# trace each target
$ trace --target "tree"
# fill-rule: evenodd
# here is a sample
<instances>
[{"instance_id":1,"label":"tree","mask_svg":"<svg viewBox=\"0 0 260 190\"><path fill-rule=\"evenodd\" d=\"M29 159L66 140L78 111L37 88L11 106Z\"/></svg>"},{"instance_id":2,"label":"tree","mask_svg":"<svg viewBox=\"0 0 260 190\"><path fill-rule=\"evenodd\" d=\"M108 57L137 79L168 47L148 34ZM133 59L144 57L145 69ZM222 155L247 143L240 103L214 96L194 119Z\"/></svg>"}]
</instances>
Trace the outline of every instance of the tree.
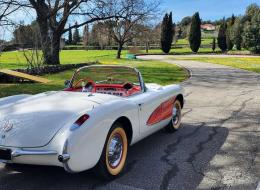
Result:
<instances>
[{"instance_id":1,"label":"tree","mask_svg":"<svg viewBox=\"0 0 260 190\"><path fill-rule=\"evenodd\" d=\"M40 44L41 38L38 25L36 21L34 21L29 25L23 25L21 24L17 26L16 27L13 33L14 38L15 42L16 43L17 43L22 47L27 47L33 48L37 40L37 44Z\"/></svg>"},{"instance_id":2,"label":"tree","mask_svg":"<svg viewBox=\"0 0 260 190\"><path fill-rule=\"evenodd\" d=\"M72 30L72 29L69 29L68 42L69 46L70 45L73 43ZM70 28L70 24L69 27Z\"/></svg>"},{"instance_id":3,"label":"tree","mask_svg":"<svg viewBox=\"0 0 260 190\"><path fill-rule=\"evenodd\" d=\"M25 6L26 5L18 2L20 1L14 0L0 0L0 26L11 25L13 25L13 23L10 18L11 15L23 6Z\"/></svg>"},{"instance_id":4,"label":"tree","mask_svg":"<svg viewBox=\"0 0 260 190\"><path fill-rule=\"evenodd\" d=\"M234 15L232 15L232 16L229 20L227 24L226 39L227 48L228 50L232 50L234 45L233 41L232 28L235 22L235 18L236 19Z\"/></svg>"},{"instance_id":5,"label":"tree","mask_svg":"<svg viewBox=\"0 0 260 190\"><path fill-rule=\"evenodd\" d=\"M111 32L111 28L109 27L110 21L102 21L104 22L99 22L95 23L92 27L92 29L89 35L89 41L88 43L93 46L97 46L101 49L104 49L105 47L106 46L111 45L112 41L111 39L112 37Z\"/></svg>"},{"instance_id":6,"label":"tree","mask_svg":"<svg viewBox=\"0 0 260 190\"><path fill-rule=\"evenodd\" d=\"M17 2L23 6L25 6L21 4L29 4L28 8L35 10L38 24L40 29L42 50L44 57L44 63L51 65L60 64L59 54L60 48L60 44L61 36L65 33L72 29L78 28L87 24L102 20L109 19L115 17L120 17L127 7L123 7L119 9L110 10L111 0L47 0L22 0ZM82 21L77 25L72 25L66 28L67 22L74 17L78 17L76 19Z\"/></svg>"},{"instance_id":7,"label":"tree","mask_svg":"<svg viewBox=\"0 0 260 190\"><path fill-rule=\"evenodd\" d=\"M86 25L84 26L83 35L83 46L86 48L88 46L89 40L89 29L88 25Z\"/></svg>"},{"instance_id":8,"label":"tree","mask_svg":"<svg viewBox=\"0 0 260 190\"><path fill-rule=\"evenodd\" d=\"M251 20L251 22L248 22L245 27L244 32L243 40L246 48L253 53L259 54L260 52L260 17L260 11L259 13L254 15Z\"/></svg>"},{"instance_id":9,"label":"tree","mask_svg":"<svg viewBox=\"0 0 260 190\"><path fill-rule=\"evenodd\" d=\"M163 19L162 25L161 28L161 48L164 53L169 53L171 49L171 44L172 46L173 39L175 32L174 25L172 19L172 11L169 15L166 13Z\"/></svg>"},{"instance_id":10,"label":"tree","mask_svg":"<svg viewBox=\"0 0 260 190\"><path fill-rule=\"evenodd\" d=\"M260 7L255 3L252 4L247 7L245 16L244 20L250 22L251 22L252 18L260 12Z\"/></svg>"},{"instance_id":11,"label":"tree","mask_svg":"<svg viewBox=\"0 0 260 190\"><path fill-rule=\"evenodd\" d=\"M76 45L80 42L80 36L78 28L75 28L73 35L73 44ZM77 21L75 24L76 25L78 25Z\"/></svg>"},{"instance_id":12,"label":"tree","mask_svg":"<svg viewBox=\"0 0 260 190\"><path fill-rule=\"evenodd\" d=\"M4 35L4 29L5 27L10 25L14 25L14 23L11 19L10 16L19 9L21 8L21 6L18 2L20 1L12 0L0 0L0 36L0 55L3 50L5 45L5 41L3 40L2 39Z\"/></svg>"},{"instance_id":13,"label":"tree","mask_svg":"<svg viewBox=\"0 0 260 190\"><path fill-rule=\"evenodd\" d=\"M225 20L224 18L220 26L218 36L218 44L219 48L223 51L221 52L225 52L227 49L226 39L226 35L227 25Z\"/></svg>"},{"instance_id":14,"label":"tree","mask_svg":"<svg viewBox=\"0 0 260 190\"><path fill-rule=\"evenodd\" d=\"M212 43L212 48L213 52L215 52L216 46L216 39L214 37Z\"/></svg>"},{"instance_id":15,"label":"tree","mask_svg":"<svg viewBox=\"0 0 260 190\"><path fill-rule=\"evenodd\" d=\"M237 17L233 26L232 30L233 42L236 47L237 50L241 50L242 43L243 37L242 39L243 29L243 25L241 21L241 18Z\"/></svg>"},{"instance_id":16,"label":"tree","mask_svg":"<svg viewBox=\"0 0 260 190\"><path fill-rule=\"evenodd\" d=\"M121 54L123 47L126 43L131 41L140 31L138 26L149 18L150 16L155 15L159 4L159 0L158 2L154 1L152 5L150 3L143 0L131 0L119 1L119 2L115 0L111 8L113 9L117 9L121 7L127 7L121 17L117 17L113 19L112 19L108 22L107 23L110 29L112 37L118 45L118 49L116 58L120 59L121 58Z\"/></svg>"},{"instance_id":17,"label":"tree","mask_svg":"<svg viewBox=\"0 0 260 190\"><path fill-rule=\"evenodd\" d=\"M188 17L184 17L178 25L179 29L179 38L186 38L188 35L191 22L191 17L187 16Z\"/></svg>"},{"instance_id":18,"label":"tree","mask_svg":"<svg viewBox=\"0 0 260 190\"><path fill-rule=\"evenodd\" d=\"M196 12L192 17L190 31L189 35L189 39L190 47L193 52L198 52L199 49L201 44L201 20L198 12Z\"/></svg>"}]
</instances>

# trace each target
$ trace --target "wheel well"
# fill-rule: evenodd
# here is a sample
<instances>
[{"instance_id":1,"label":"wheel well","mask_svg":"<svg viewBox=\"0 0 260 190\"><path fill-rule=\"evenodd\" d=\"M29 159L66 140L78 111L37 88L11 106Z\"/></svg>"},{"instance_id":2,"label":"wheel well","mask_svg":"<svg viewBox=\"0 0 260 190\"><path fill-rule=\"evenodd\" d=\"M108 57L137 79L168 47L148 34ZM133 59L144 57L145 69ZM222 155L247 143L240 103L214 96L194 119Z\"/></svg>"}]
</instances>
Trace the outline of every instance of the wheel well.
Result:
<instances>
[{"instance_id":1,"label":"wheel well","mask_svg":"<svg viewBox=\"0 0 260 190\"><path fill-rule=\"evenodd\" d=\"M118 122L122 124L124 129L126 132L127 137L130 145L131 143L133 134L132 125L130 121L127 117L123 116L119 118L114 122Z\"/></svg>"},{"instance_id":2,"label":"wheel well","mask_svg":"<svg viewBox=\"0 0 260 190\"><path fill-rule=\"evenodd\" d=\"M176 100L179 100L181 104L181 108L183 108L184 104L184 98L182 94L179 94L176 98Z\"/></svg>"}]
</instances>

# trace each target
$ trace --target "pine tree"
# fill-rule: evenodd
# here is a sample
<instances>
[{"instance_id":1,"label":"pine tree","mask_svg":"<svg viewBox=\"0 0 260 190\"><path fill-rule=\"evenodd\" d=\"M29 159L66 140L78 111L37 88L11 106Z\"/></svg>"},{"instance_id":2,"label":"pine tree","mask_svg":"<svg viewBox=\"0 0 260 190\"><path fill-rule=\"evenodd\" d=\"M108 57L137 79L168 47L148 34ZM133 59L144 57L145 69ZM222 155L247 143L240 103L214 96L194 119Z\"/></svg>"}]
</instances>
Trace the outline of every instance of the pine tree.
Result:
<instances>
[{"instance_id":1,"label":"pine tree","mask_svg":"<svg viewBox=\"0 0 260 190\"><path fill-rule=\"evenodd\" d=\"M212 43L212 48L213 52L215 52L216 46L216 39L214 37Z\"/></svg>"},{"instance_id":2,"label":"pine tree","mask_svg":"<svg viewBox=\"0 0 260 190\"><path fill-rule=\"evenodd\" d=\"M172 11L169 15L167 14L164 16L161 28L161 48L164 53L169 53L171 49L172 41L173 43L173 38L175 33L174 26L172 19Z\"/></svg>"},{"instance_id":3,"label":"pine tree","mask_svg":"<svg viewBox=\"0 0 260 190\"><path fill-rule=\"evenodd\" d=\"M73 42L72 37L72 32L70 28L69 32L68 41L68 43L70 46ZM70 25L68 26L70 27Z\"/></svg>"},{"instance_id":4,"label":"pine tree","mask_svg":"<svg viewBox=\"0 0 260 190\"><path fill-rule=\"evenodd\" d=\"M227 49L226 39L226 35L227 25L225 20L224 18L220 26L218 36L218 44L219 48L223 51L221 52L225 52Z\"/></svg>"},{"instance_id":5,"label":"pine tree","mask_svg":"<svg viewBox=\"0 0 260 190\"><path fill-rule=\"evenodd\" d=\"M80 37L78 28L76 28L73 34L73 44L76 45L80 42ZM77 25L77 21L75 24Z\"/></svg>"},{"instance_id":6,"label":"pine tree","mask_svg":"<svg viewBox=\"0 0 260 190\"><path fill-rule=\"evenodd\" d=\"M198 12L196 12L192 17L190 29L189 38L190 47L193 52L198 52L199 49L201 44L201 20Z\"/></svg>"}]
</instances>

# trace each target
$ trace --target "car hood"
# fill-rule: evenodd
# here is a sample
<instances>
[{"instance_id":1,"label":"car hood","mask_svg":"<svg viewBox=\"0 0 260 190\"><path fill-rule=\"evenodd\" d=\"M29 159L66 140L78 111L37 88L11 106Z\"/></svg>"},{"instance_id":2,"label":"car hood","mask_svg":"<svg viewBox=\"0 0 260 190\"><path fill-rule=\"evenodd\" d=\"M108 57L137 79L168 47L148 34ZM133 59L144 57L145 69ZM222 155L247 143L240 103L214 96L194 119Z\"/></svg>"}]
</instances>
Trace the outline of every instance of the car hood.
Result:
<instances>
[{"instance_id":1,"label":"car hood","mask_svg":"<svg viewBox=\"0 0 260 190\"><path fill-rule=\"evenodd\" d=\"M38 147L45 146L62 127L67 124L73 124L78 117L103 103L116 97L100 94L95 94L93 95L85 93L69 92L62 92L49 92L31 96L18 101L0 106L0 146L17 147Z\"/></svg>"}]
</instances>

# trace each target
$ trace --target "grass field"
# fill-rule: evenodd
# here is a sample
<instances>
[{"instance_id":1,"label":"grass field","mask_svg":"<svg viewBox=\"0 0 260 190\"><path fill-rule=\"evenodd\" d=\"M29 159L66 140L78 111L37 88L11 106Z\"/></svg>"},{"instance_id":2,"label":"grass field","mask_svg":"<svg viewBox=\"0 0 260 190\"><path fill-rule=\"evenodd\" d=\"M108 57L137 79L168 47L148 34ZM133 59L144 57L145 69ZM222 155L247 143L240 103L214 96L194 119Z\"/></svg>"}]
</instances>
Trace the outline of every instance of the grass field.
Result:
<instances>
[{"instance_id":1,"label":"grass field","mask_svg":"<svg viewBox=\"0 0 260 190\"><path fill-rule=\"evenodd\" d=\"M125 62L129 61L125 59L117 60L115 59L116 51L114 50L88 50L90 51L82 50L65 50L61 51L60 56L61 64L81 63L93 61L99 61L107 63L111 62L113 63ZM3 53L0 57L0 69L6 68L10 69L25 68L28 66L25 59L22 51L14 51L12 52L7 52ZM173 48L170 53L175 54L181 55L182 54L190 54L193 52L187 47L185 48ZM211 48L201 48L198 53L212 53L212 52ZM163 52L159 49L154 49L149 51L149 53L156 53L160 54ZM122 52L122 57L124 58L127 53L126 49L125 51ZM140 52L145 54L145 51Z\"/></svg>"},{"instance_id":2,"label":"grass field","mask_svg":"<svg viewBox=\"0 0 260 190\"><path fill-rule=\"evenodd\" d=\"M164 85L169 84L178 83L183 80L187 77L187 73L181 68L177 66L157 61L135 60L129 60L124 58L119 60L114 58L116 54L116 51L110 51L106 50L102 51L97 51L93 50L89 51L79 51L81 50L73 51L61 51L61 60L62 64L76 63L80 63L92 61L98 61L102 64L115 64L126 65L136 67L141 71L144 79L148 83L156 83ZM0 97L4 97L6 96L25 93L28 94L34 94L46 91L56 90L60 90L64 88L63 84L66 79L70 79L74 71L74 70L67 71L55 74L42 76L49 79L53 82L46 84L40 84L36 83L32 84L0 84ZM27 66L24 58L21 52L10 52L2 54L0 61L0 68L23 68ZM17 57L19 58L19 63L15 62ZM126 53L126 51L123 52L123 58Z\"/></svg>"},{"instance_id":3,"label":"grass field","mask_svg":"<svg viewBox=\"0 0 260 190\"><path fill-rule=\"evenodd\" d=\"M187 58L175 58L173 59L184 60L191 60L203 62L219 64L233 67L246 70L255 72L260 73L260 58L258 57L227 57L223 58L209 57L191 57Z\"/></svg>"}]
</instances>

